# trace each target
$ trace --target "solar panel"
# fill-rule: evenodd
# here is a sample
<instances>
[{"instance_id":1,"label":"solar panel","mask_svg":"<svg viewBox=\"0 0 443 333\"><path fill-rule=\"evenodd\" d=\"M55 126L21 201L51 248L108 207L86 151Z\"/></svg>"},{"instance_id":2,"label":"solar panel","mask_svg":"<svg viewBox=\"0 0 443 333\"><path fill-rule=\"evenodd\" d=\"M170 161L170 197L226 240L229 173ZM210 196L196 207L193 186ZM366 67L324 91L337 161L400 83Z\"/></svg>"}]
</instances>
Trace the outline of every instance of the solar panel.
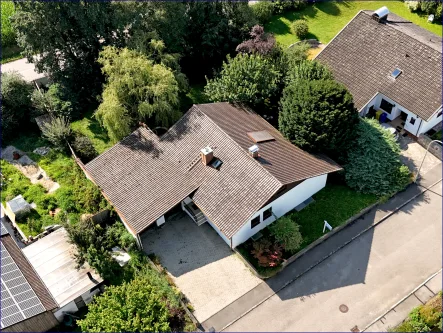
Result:
<instances>
[{"instance_id":1,"label":"solar panel","mask_svg":"<svg viewBox=\"0 0 443 333\"><path fill-rule=\"evenodd\" d=\"M7 235L8 233L8 232L4 225L3 224L3 220L1 223L1 236Z\"/></svg>"},{"instance_id":2,"label":"solar panel","mask_svg":"<svg viewBox=\"0 0 443 333\"><path fill-rule=\"evenodd\" d=\"M396 68L396 70L395 68L391 74L391 76L395 79L403 72L398 68Z\"/></svg>"},{"instance_id":3,"label":"solar panel","mask_svg":"<svg viewBox=\"0 0 443 333\"><path fill-rule=\"evenodd\" d=\"M44 307L15 262L3 244L1 242L1 327L2 329L8 327L45 311ZM2 223L2 234L4 228Z\"/></svg>"}]
</instances>

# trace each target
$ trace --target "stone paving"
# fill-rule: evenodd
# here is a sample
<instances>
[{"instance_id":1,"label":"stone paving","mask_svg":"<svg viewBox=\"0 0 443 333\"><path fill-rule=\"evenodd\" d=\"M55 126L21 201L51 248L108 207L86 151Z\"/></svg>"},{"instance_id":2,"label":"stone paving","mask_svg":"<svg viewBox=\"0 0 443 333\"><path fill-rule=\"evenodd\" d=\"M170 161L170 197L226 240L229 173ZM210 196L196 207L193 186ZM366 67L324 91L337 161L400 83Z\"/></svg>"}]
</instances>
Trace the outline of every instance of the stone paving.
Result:
<instances>
[{"instance_id":1,"label":"stone paving","mask_svg":"<svg viewBox=\"0 0 443 333\"><path fill-rule=\"evenodd\" d=\"M401 160L411 171L415 175L422 162L426 152L426 149L424 148L413 139L409 137L401 137L399 140L401 151ZM422 168L420 172L422 175L426 173L441 162L439 159L430 153L428 153L424 161Z\"/></svg>"},{"instance_id":2,"label":"stone paving","mask_svg":"<svg viewBox=\"0 0 443 333\"><path fill-rule=\"evenodd\" d=\"M195 310L194 315L201 323L262 282L259 278L252 274L243 263L208 223L198 226L184 213L180 213L174 217L167 219L165 224L160 228L155 227L145 232L141 237L144 250L147 254L154 253L160 260L161 264L165 267L179 289L189 299Z\"/></svg>"}]
</instances>

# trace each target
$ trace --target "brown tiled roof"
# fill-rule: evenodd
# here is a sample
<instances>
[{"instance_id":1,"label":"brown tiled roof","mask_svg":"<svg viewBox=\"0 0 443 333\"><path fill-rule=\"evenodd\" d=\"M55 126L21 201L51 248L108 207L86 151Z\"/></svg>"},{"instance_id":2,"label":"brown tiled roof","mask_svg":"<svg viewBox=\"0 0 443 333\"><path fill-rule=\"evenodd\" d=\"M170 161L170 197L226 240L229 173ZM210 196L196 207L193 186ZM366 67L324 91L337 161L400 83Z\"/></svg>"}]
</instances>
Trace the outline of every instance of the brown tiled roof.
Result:
<instances>
[{"instance_id":1,"label":"brown tiled roof","mask_svg":"<svg viewBox=\"0 0 443 333\"><path fill-rule=\"evenodd\" d=\"M246 113L245 109L234 107L227 103L195 105L165 134L160 138L148 129L141 127L119 143L86 165L86 169L94 180L135 231L139 233L186 197L192 193L194 202L228 238L232 237L254 213L278 191L284 184L339 170L341 168L331 161L313 157L287 142L264 120L250 110ZM262 160L258 161L248 155L247 148L255 143L248 137L246 131L266 130L275 137L276 141L259 143ZM199 156L200 150L209 145L213 150L215 157L224 162L218 170L202 164ZM238 123L245 122L255 123L255 126L246 126L227 129L223 120L225 116L220 116L219 111ZM240 131L249 142L242 141L242 135L235 135L236 130ZM271 151L273 155L286 154L287 158L271 156Z\"/></svg>"},{"instance_id":2,"label":"brown tiled roof","mask_svg":"<svg viewBox=\"0 0 443 333\"><path fill-rule=\"evenodd\" d=\"M315 59L328 65L337 80L345 85L353 95L355 104L358 109L362 108L378 92L390 98L411 112L426 120L442 105L442 76L441 67L442 55L441 51L442 39L402 18L391 13L389 14L387 23L378 23L371 18L372 11L361 11L354 18L325 48ZM401 69L402 73L395 80L389 76L395 68Z\"/></svg>"},{"instance_id":3,"label":"brown tiled roof","mask_svg":"<svg viewBox=\"0 0 443 333\"><path fill-rule=\"evenodd\" d=\"M43 305L48 312L58 307L57 303L55 301L52 297L50 293L37 274L23 253L14 241L10 235L4 235L1 239L2 244L3 244L16 264Z\"/></svg>"}]
</instances>

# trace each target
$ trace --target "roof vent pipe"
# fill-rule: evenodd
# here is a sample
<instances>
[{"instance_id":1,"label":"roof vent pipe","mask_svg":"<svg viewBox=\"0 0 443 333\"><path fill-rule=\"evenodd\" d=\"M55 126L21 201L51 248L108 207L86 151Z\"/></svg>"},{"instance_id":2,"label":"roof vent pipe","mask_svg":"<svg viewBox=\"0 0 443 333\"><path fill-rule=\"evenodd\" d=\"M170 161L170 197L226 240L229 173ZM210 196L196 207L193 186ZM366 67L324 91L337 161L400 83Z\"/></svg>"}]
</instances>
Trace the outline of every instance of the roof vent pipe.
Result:
<instances>
[{"instance_id":1,"label":"roof vent pipe","mask_svg":"<svg viewBox=\"0 0 443 333\"><path fill-rule=\"evenodd\" d=\"M256 145L251 146L248 150L249 150L249 154L254 158L258 158L259 154L258 155L259 151L259 147Z\"/></svg>"},{"instance_id":2,"label":"roof vent pipe","mask_svg":"<svg viewBox=\"0 0 443 333\"><path fill-rule=\"evenodd\" d=\"M383 6L375 11L372 15L372 18L378 22L382 22L386 21L389 13L389 9L385 6Z\"/></svg>"}]
</instances>

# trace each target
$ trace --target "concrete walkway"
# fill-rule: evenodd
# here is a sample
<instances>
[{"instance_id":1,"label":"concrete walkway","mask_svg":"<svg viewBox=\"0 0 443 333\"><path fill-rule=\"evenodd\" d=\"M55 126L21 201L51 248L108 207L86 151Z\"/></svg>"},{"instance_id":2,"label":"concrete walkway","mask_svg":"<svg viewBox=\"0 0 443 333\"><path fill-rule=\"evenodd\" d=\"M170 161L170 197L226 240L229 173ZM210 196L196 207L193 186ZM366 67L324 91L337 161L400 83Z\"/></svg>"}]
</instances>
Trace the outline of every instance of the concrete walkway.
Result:
<instances>
[{"instance_id":1,"label":"concrete walkway","mask_svg":"<svg viewBox=\"0 0 443 333\"><path fill-rule=\"evenodd\" d=\"M404 191L398 194L387 202L372 210L358 220L316 247L290 265L278 275L262 283L201 324L206 330L213 328L217 331L227 328L228 331L263 330L264 328L255 325L251 327L240 325L229 326L234 322L257 307L271 297L320 264L358 237L393 214L402 206L406 214L411 214L410 210L415 206L407 204L422 194L427 188L439 181L442 177L441 163L419 180L419 184L412 184ZM367 267L363 265L354 272L353 283L364 283ZM368 262L370 251L370 243L368 248L362 249L364 258L359 259L363 264ZM441 199L438 213L441 221ZM336 289L340 286L339 280L337 283ZM310 297L306 293L302 297ZM321 291L321 286L315 290ZM294 326L291 330L298 330Z\"/></svg>"},{"instance_id":2,"label":"concrete walkway","mask_svg":"<svg viewBox=\"0 0 443 333\"><path fill-rule=\"evenodd\" d=\"M394 328L403 322L408 316L412 309L426 303L430 299L440 292L442 289L442 270L441 270L414 289L409 295L393 306L388 312L366 327L363 331L372 332L388 332L390 328Z\"/></svg>"}]
</instances>

